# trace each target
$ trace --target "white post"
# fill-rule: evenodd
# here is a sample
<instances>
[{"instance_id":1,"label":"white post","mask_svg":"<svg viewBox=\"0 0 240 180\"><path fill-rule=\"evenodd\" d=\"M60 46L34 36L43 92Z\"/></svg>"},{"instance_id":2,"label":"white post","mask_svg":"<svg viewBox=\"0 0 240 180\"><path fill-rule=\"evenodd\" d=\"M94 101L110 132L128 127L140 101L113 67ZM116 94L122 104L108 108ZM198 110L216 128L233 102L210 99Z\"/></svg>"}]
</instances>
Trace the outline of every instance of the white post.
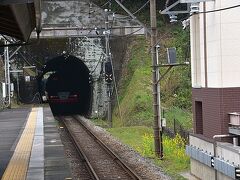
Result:
<instances>
[{"instance_id":1,"label":"white post","mask_svg":"<svg viewBox=\"0 0 240 180\"><path fill-rule=\"evenodd\" d=\"M2 83L2 96L5 100L6 96L6 83Z\"/></svg>"},{"instance_id":2,"label":"white post","mask_svg":"<svg viewBox=\"0 0 240 180\"><path fill-rule=\"evenodd\" d=\"M160 93L160 70L159 65L156 69L157 83L158 81L157 88L157 94L158 98L157 99L159 106L159 114L158 123L160 130L162 130L162 126L161 115L161 107L160 102L161 104ZM159 54L158 56L160 45L156 45L156 61L158 66L159 64Z\"/></svg>"},{"instance_id":3,"label":"white post","mask_svg":"<svg viewBox=\"0 0 240 180\"><path fill-rule=\"evenodd\" d=\"M233 144L234 146L238 146L238 139L239 138L235 137L233 139Z\"/></svg>"},{"instance_id":4,"label":"white post","mask_svg":"<svg viewBox=\"0 0 240 180\"><path fill-rule=\"evenodd\" d=\"M6 95L8 102L7 108L8 107L9 107L11 103L11 95L10 97L11 91L11 87L10 83L11 85L10 78L10 72L9 57L9 50L8 46L6 46L4 51L4 55L5 69L5 84L7 88L5 89L7 90ZM8 41L5 41L5 45L9 44L8 43Z\"/></svg>"}]
</instances>

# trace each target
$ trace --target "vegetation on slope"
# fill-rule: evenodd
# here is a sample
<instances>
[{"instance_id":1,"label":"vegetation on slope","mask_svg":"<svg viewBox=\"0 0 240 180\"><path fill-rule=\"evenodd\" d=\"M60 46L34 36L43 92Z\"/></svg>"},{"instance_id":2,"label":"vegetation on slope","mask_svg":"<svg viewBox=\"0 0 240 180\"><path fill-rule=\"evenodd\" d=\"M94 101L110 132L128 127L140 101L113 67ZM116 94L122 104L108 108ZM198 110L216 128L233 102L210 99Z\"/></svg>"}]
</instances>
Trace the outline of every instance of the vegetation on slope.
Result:
<instances>
[{"instance_id":1,"label":"vegetation on slope","mask_svg":"<svg viewBox=\"0 0 240 180\"><path fill-rule=\"evenodd\" d=\"M161 83L162 91L161 98L167 105L172 106L176 106L182 109L186 109L191 110L191 78L190 65L188 66L182 66L173 68L167 75ZM167 29L165 31L166 38L163 37L161 41L161 46L165 48L172 47L176 47L177 53L177 63L183 63L189 60L190 53L189 32L188 30L182 30L181 26L175 25L166 25ZM167 59L166 55L166 51L165 53L163 48L161 54L161 59ZM161 71L163 72L166 70L162 69Z\"/></svg>"},{"instance_id":2,"label":"vegetation on slope","mask_svg":"<svg viewBox=\"0 0 240 180\"><path fill-rule=\"evenodd\" d=\"M149 49L150 48L149 41L144 37L138 37L133 40L127 59L129 59L122 69L124 69L121 82L119 86L120 98L120 104L121 114L116 107L113 116L114 122L114 126L131 126L138 125L151 126L153 120L152 99L152 81L151 55ZM191 128L191 114L188 112L191 108L191 96L190 67L177 67L172 69L161 82L161 95L162 105L166 110L166 117L171 127L173 123L174 118L186 125L187 129ZM184 53L187 46L181 46L185 44L180 42L188 43L188 39L187 32L182 31L179 27L170 27L168 35L163 39L160 35L161 47L166 47L161 50L160 58L166 62L166 52L163 50L167 47L176 47L178 52L178 61L182 62L186 60ZM167 69L161 69L161 72L165 72Z\"/></svg>"},{"instance_id":3,"label":"vegetation on slope","mask_svg":"<svg viewBox=\"0 0 240 180\"><path fill-rule=\"evenodd\" d=\"M116 109L112 119L114 119L113 124L115 126L125 126L142 125L151 126L152 112L151 77L151 60L150 56L146 50L148 46L148 41L147 43L144 37L139 37L133 41L131 48L130 57L130 61L126 64L125 71L122 76L122 80L121 84L119 88L120 92L120 103L121 115L116 107Z\"/></svg>"}]
</instances>

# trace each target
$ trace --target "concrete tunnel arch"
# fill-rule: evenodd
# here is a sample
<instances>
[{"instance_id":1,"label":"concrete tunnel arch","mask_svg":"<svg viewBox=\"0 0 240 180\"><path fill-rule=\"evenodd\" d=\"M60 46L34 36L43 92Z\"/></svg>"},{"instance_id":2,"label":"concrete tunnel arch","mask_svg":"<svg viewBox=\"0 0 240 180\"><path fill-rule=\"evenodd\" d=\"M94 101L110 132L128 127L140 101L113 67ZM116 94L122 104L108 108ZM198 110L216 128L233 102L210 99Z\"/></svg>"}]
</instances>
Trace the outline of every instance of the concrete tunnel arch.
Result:
<instances>
[{"instance_id":1,"label":"concrete tunnel arch","mask_svg":"<svg viewBox=\"0 0 240 180\"><path fill-rule=\"evenodd\" d=\"M89 115L91 111L92 99L92 92L91 79L90 72L88 68L82 60L74 56L70 55L62 55L51 59L45 64L42 70L42 72L38 79L39 89L40 95L44 90L48 91L52 90L56 90L53 84L52 86L50 81L46 83L44 88L42 81L45 74L49 72L54 72L58 74L63 78L66 80L66 86L64 85L65 90L67 89L71 91L73 88L75 92L77 89L80 93L79 103L73 107L66 105L60 105L58 109L56 114L79 114L87 116ZM50 104L51 109L55 108L53 104ZM61 89L58 90L61 91Z\"/></svg>"}]
</instances>

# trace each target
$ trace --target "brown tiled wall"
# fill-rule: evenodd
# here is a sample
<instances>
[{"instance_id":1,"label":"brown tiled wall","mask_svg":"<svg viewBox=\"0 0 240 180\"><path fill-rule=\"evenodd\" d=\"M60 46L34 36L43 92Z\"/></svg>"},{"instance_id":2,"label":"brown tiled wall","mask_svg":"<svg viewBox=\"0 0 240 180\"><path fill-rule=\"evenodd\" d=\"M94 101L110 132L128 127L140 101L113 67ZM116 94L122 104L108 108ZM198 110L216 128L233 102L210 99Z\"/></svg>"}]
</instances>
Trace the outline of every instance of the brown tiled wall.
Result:
<instances>
[{"instance_id":1,"label":"brown tiled wall","mask_svg":"<svg viewBox=\"0 0 240 180\"><path fill-rule=\"evenodd\" d=\"M200 101L195 101L195 117L194 115L195 119L197 129L196 127L195 132L197 134L203 134L203 122L202 107L202 102Z\"/></svg>"},{"instance_id":2,"label":"brown tiled wall","mask_svg":"<svg viewBox=\"0 0 240 180\"><path fill-rule=\"evenodd\" d=\"M228 113L233 112L240 112L240 88L193 88L192 90L193 110L194 128L194 132L201 132L200 127L201 129L201 124L196 123L196 121L195 102L198 101L202 102L203 125L203 135L206 137L211 138L214 136L212 135L221 134L227 134L228 132L228 128L229 118Z\"/></svg>"}]
</instances>

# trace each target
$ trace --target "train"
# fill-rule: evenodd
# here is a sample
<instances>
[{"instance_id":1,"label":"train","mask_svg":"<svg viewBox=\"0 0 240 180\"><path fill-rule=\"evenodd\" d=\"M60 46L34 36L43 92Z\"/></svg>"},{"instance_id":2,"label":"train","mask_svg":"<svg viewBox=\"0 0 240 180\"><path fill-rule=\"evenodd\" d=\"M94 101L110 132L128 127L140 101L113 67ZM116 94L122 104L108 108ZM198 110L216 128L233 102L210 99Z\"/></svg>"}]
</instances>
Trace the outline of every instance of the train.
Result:
<instances>
[{"instance_id":1,"label":"train","mask_svg":"<svg viewBox=\"0 0 240 180\"><path fill-rule=\"evenodd\" d=\"M82 60L74 56L68 55L61 55L50 60L43 66L42 72L38 79L40 88L39 91L42 97L42 101L48 102L52 111L53 115L67 115L78 114L86 116L90 114L91 109L92 93L91 78L90 73L87 67Z\"/></svg>"}]
</instances>

